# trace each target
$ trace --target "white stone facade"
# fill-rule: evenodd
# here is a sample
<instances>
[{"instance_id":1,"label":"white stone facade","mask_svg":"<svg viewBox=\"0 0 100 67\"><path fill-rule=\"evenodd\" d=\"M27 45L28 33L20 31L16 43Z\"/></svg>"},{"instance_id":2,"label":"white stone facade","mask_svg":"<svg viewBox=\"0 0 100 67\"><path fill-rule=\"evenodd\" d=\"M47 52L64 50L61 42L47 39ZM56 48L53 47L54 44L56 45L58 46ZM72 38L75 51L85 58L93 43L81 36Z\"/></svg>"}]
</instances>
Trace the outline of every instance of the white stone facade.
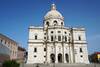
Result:
<instances>
[{"instance_id":1,"label":"white stone facade","mask_svg":"<svg viewBox=\"0 0 100 67\"><path fill-rule=\"evenodd\" d=\"M88 58L87 43L86 39L85 30L84 28L76 28L64 27L64 19L62 15L56 10L56 8L55 4L52 4L51 9L44 17L44 26L42 27L37 27L31 26L29 27L29 31L28 48L28 56L27 63L31 64L32 63L89 63Z\"/></svg>"}]
</instances>

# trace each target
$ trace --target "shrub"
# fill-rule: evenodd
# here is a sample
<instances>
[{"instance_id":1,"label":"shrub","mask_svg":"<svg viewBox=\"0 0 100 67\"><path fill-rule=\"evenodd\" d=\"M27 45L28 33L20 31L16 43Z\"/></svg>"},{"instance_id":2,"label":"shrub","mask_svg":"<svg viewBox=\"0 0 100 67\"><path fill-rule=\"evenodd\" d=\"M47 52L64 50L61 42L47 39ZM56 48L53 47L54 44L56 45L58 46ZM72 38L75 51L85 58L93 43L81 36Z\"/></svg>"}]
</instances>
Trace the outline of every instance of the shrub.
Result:
<instances>
[{"instance_id":1,"label":"shrub","mask_svg":"<svg viewBox=\"0 0 100 67\"><path fill-rule=\"evenodd\" d=\"M3 63L3 67L19 67L20 66L18 62L17 64L17 62L13 60L8 60L10 61L6 61Z\"/></svg>"}]
</instances>

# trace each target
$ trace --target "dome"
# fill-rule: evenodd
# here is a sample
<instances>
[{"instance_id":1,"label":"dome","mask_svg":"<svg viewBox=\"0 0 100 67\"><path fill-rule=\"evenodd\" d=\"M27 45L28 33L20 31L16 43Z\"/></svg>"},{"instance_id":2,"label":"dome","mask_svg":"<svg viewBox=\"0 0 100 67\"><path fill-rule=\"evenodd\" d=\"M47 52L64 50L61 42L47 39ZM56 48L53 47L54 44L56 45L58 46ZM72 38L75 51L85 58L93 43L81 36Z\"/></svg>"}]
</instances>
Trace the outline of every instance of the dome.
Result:
<instances>
[{"instance_id":1,"label":"dome","mask_svg":"<svg viewBox=\"0 0 100 67\"><path fill-rule=\"evenodd\" d=\"M56 8L55 4L53 4L51 5L51 9L44 17L45 21L47 19L62 19L63 21L63 17L60 12L56 10Z\"/></svg>"}]
</instances>

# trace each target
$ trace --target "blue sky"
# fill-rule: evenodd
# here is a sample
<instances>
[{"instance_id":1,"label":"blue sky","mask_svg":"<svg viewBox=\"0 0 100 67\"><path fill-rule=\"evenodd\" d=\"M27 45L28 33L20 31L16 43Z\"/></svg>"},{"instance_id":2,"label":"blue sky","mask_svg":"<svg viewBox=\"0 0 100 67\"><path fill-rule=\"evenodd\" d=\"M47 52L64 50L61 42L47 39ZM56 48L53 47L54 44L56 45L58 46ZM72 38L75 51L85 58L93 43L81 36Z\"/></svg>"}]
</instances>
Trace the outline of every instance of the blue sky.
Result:
<instances>
[{"instance_id":1,"label":"blue sky","mask_svg":"<svg viewBox=\"0 0 100 67\"><path fill-rule=\"evenodd\" d=\"M28 32L28 27L31 25L38 26L42 26L43 24L43 18L46 13L50 10L50 7L52 3L52 1L56 4L57 8L58 11L61 12L64 17L65 21L65 26L80 27L85 27L86 29L86 34L87 38L88 46L89 53L92 53L96 51L100 51L100 20L100 0L7 0L0 0L0 33L1 33L13 39L21 44L22 44L23 47L27 48Z\"/></svg>"}]
</instances>

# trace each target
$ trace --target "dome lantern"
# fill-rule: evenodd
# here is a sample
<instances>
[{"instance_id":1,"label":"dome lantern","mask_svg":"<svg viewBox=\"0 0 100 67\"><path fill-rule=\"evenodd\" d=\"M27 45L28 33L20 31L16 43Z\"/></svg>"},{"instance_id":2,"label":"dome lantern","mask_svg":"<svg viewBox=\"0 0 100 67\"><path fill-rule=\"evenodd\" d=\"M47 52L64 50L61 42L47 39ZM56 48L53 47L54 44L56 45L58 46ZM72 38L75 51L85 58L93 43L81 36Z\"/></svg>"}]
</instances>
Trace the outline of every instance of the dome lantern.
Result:
<instances>
[{"instance_id":1,"label":"dome lantern","mask_svg":"<svg viewBox=\"0 0 100 67\"><path fill-rule=\"evenodd\" d=\"M54 4L51 5L51 10L56 10L56 5Z\"/></svg>"}]
</instances>

